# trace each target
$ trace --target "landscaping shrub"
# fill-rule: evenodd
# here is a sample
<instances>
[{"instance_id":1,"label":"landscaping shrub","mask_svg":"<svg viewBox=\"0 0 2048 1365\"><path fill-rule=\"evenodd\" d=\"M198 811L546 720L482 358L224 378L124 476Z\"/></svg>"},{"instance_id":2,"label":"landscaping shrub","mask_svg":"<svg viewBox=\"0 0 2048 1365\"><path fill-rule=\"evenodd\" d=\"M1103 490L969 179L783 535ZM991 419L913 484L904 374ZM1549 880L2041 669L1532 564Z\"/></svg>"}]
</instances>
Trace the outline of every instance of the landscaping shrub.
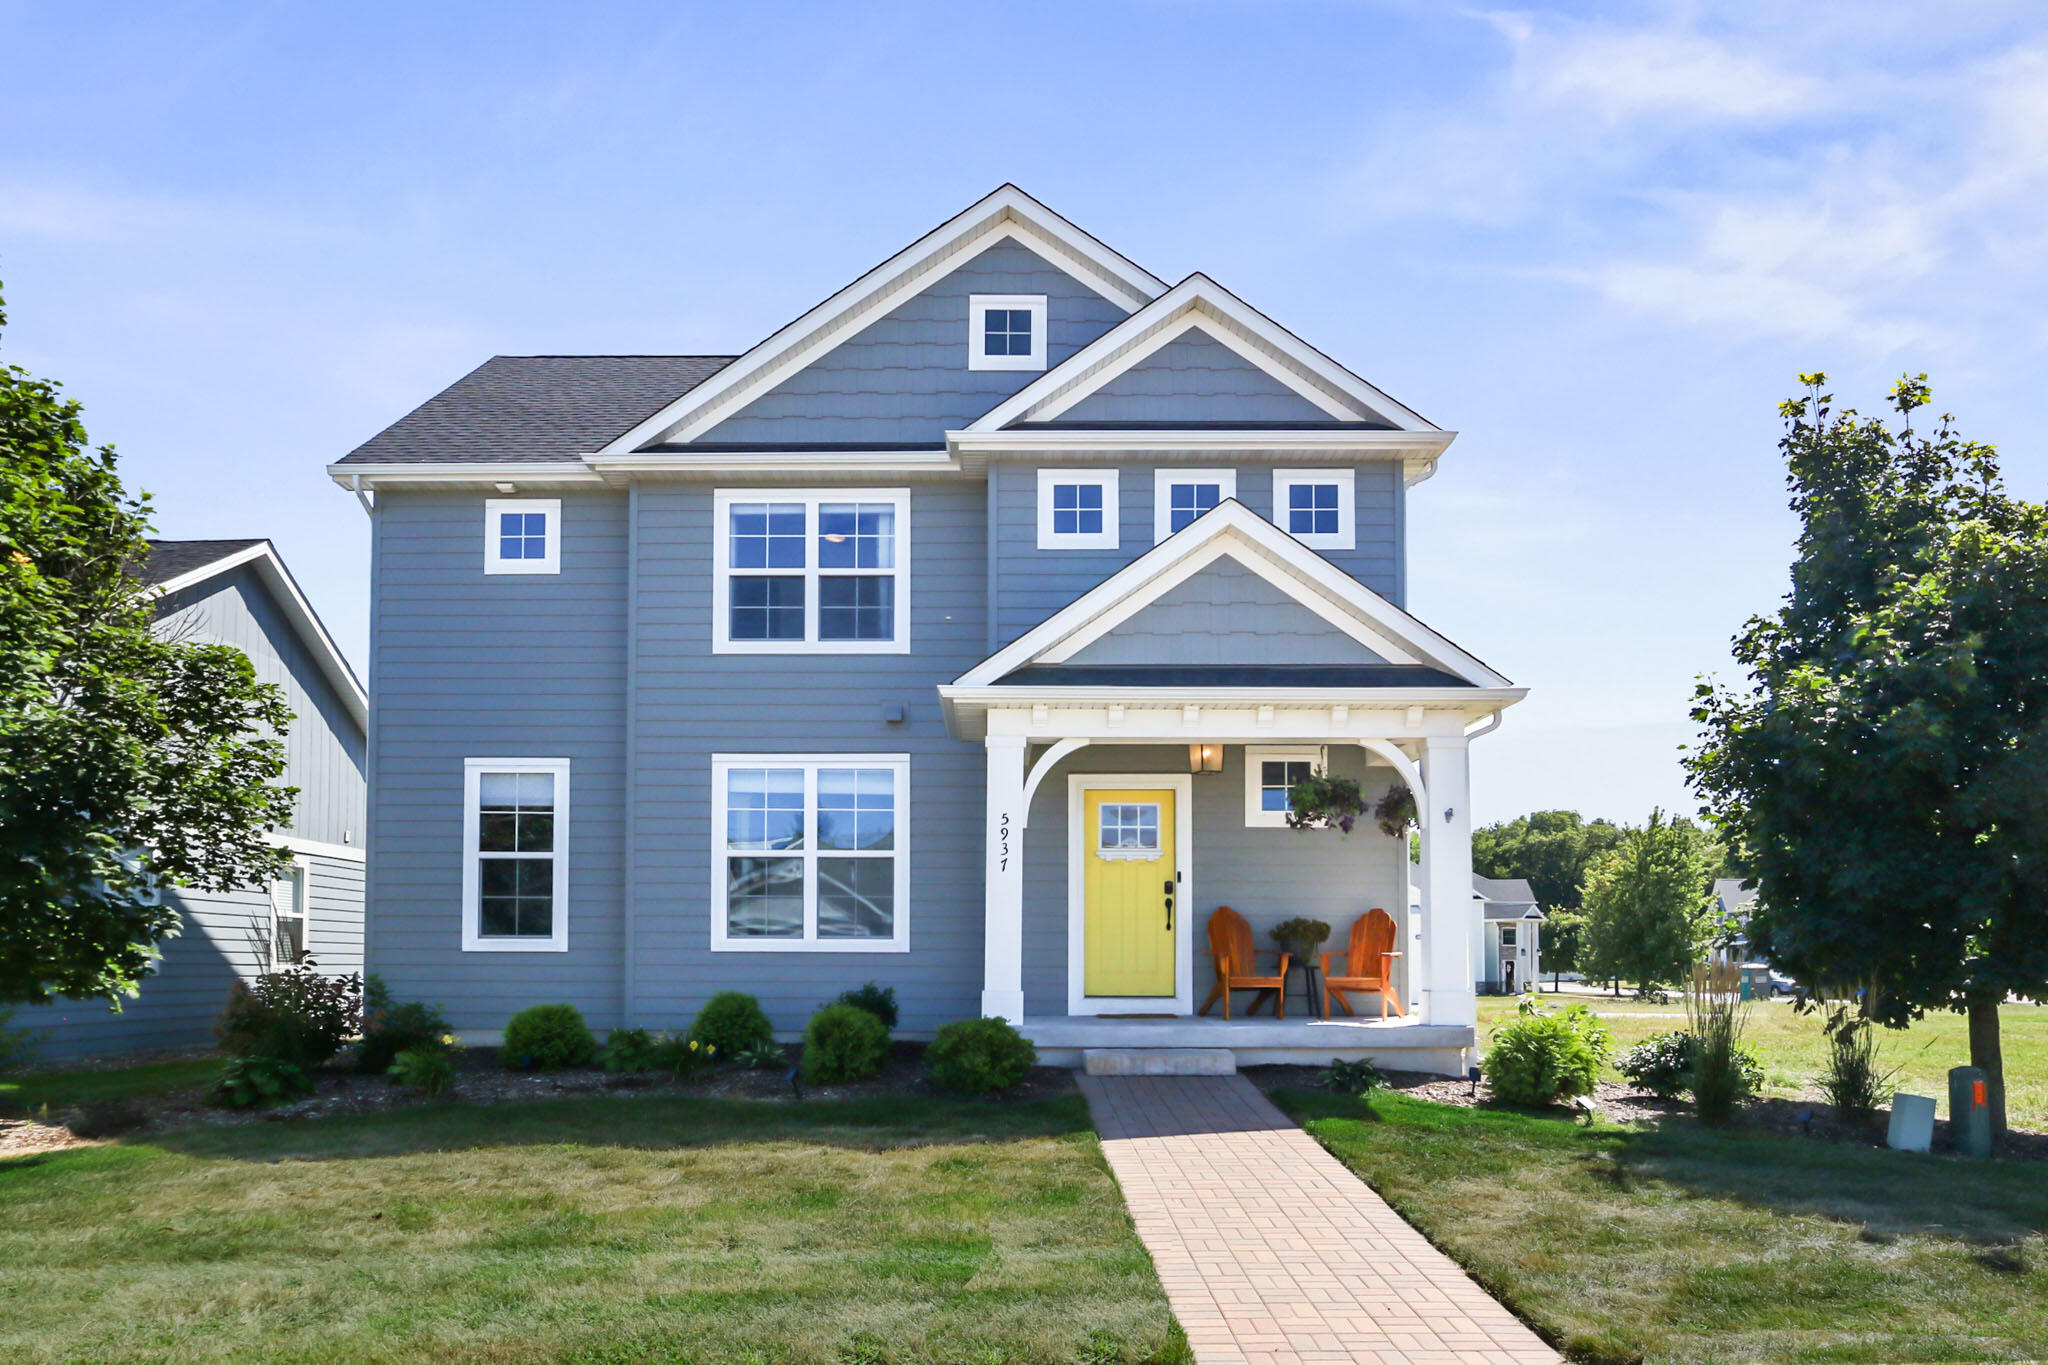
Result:
<instances>
[{"instance_id":1,"label":"landscaping shrub","mask_svg":"<svg viewBox=\"0 0 2048 1365\"><path fill-rule=\"evenodd\" d=\"M1676 1030L1652 1036L1623 1053L1615 1066L1634 1086L1665 1099L1681 1099L1695 1094L1694 1078L1700 1052L1699 1038L1689 1030ZM1762 1064L1754 1048L1738 1043L1730 1055L1737 1100L1750 1098L1761 1091L1764 1079Z\"/></svg>"},{"instance_id":2,"label":"landscaping shrub","mask_svg":"<svg viewBox=\"0 0 2048 1365\"><path fill-rule=\"evenodd\" d=\"M270 1057L299 1067L316 1066L336 1054L361 1026L363 993L361 977L322 976L309 961L258 976L253 983L236 982L215 1030L222 1047L236 1057Z\"/></svg>"},{"instance_id":3,"label":"landscaping shrub","mask_svg":"<svg viewBox=\"0 0 2048 1365\"><path fill-rule=\"evenodd\" d=\"M1607 1030L1585 1006L1574 1004L1555 1014L1541 1012L1533 1000L1522 1002L1518 1018L1495 1029L1483 1067L1494 1097L1513 1103L1540 1107L1592 1093L1612 1042Z\"/></svg>"},{"instance_id":4,"label":"landscaping shrub","mask_svg":"<svg viewBox=\"0 0 2048 1365\"><path fill-rule=\"evenodd\" d=\"M899 1010L893 987L884 987L872 981L842 993L837 997L837 1002L851 1005L865 1010L874 1015L883 1025L886 1030L892 1031L898 1026Z\"/></svg>"},{"instance_id":5,"label":"landscaping shrub","mask_svg":"<svg viewBox=\"0 0 2048 1365\"><path fill-rule=\"evenodd\" d=\"M1882 1066L1878 1037L1872 1020L1854 1003L1843 1001L1830 1005L1822 1028L1830 1046L1826 1067L1817 1084L1838 1117L1851 1120L1868 1120L1874 1117L1899 1070Z\"/></svg>"},{"instance_id":6,"label":"landscaping shrub","mask_svg":"<svg viewBox=\"0 0 2048 1365\"><path fill-rule=\"evenodd\" d=\"M826 1006L813 1015L806 1026L800 1067L803 1079L815 1084L856 1081L873 1076L880 1071L887 1052L887 1031L874 1015L857 1006L837 1003Z\"/></svg>"},{"instance_id":7,"label":"landscaping shrub","mask_svg":"<svg viewBox=\"0 0 2048 1365\"><path fill-rule=\"evenodd\" d=\"M752 1045L732 1057L722 1059L750 1069L773 1069L785 1066L789 1060L786 1049L781 1045L771 1041Z\"/></svg>"},{"instance_id":8,"label":"landscaping shrub","mask_svg":"<svg viewBox=\"0 0 2048 1365\"><path fill-rule=\"evenodd\" d=\"M729 1058L738 1055L754 1045L773 1042L773 1028L755 997L744 992L722 991L708 999L689 1028L688 1038L715 1049L720 1058Z\"/></svg>"},{"instance_id":9,"label":"landscaping shrub","mask_svg":"<svg viewBox=\"0 0 2048 1365\"><path fill-rule=\"evenodd\" d=\"M1386 1078L1376 1065L1368 1059L1348 1060L1334 1058L1324 1076L1324 1085L1331 1090L1352 1096L1363 1095L1386 1085Z\"/></svg>"},{"instance_id":10,"label":"landscaping shrub","mask_svg":"<svg viewBox=\"0 0 2048 1365\"><path fill-rule=\"evenodd\" d=\"M654 1068L657 1040L648 1030L640 1028L611 1030L597 1060L607 1073L620 1074L643 1072Z\"/></svg>"},{"instance_id":11,"label":"landscaping shrub","mask_svg":"<svg viewBox=\"0 0 2048 1365\"><path fill-rule=\"evenodd\" d=\"M1689 1081L1697 1114L1703 1123L1718 1125L1731 1121L1739 1104L1754 1093L1762 1071L1741 1041L1748 1006L1740 997L1740 970L1732 965L1695 967L1687 997L1687 1012L1695 1041Z\"/></svg>"},{"instance_id":12,"label":"landscaping shrub","mask_svg":"<svg viewBox=\"0 0 2048 1365\"><path fill-rule=\"evenodd\" d=\"M1037 1061L1036 1047L1007 1021L998 1017L956 1021L941 1028L925 1053L925 1061L935 1085L967 1094L983 1094L1017 1085Z\"/></svg>"},{"instance_id":13,"label":"landscaping shrub","mask_svg":"<svg viewBox=\"0 0 2048 1365\"><path fill-rule=\"evenodd\" d=\"M274 1056L250 1055L231 1058L209 1094L212 1103L229 1108L250 1108L283 1102L314 1092L313 1082L300 1065Z\"/></svg>"},{"instance_id":14,"label":"landscaping shrub","mask_svg":"<svg viewBox=\"0 0 2048 1365\"><path fill-rule=\"evenodd\" d=\"M357 1066L365 1074L386 1074L399 1051L440 1039L451 1029L439 1006L420 1001L395 1002L386 983L373 973L364 980L362 1037L357 1047Z\"/></svg>"},{"instance_id":15,"label":"landscaping shrub","mask_svg":"<svg viewBox=\"0 0 2048 1365\"><path fill-rule=\"evenodd\" d=\"M653 1040L649 1061L655 1069L667 1071L679 1080L688 1078L704 1066L724 1059L717 1048L696 1039L667 1034L663 1034Z\"/></svg>"},{"instance_id":16,"label":"landscaping shrub","mask_svg":"<svg viewBox=\"0 0 2048 1365\"><path fill-rule=\"evenodd\" d=\"M439 1095L453 1083L455 1072L454 1062L446 1045L436 1041L409 1047L398 1053L388 1071L392 1079L399 1084L420 1089L430 1097Z\"/></svg>"},{"instance_id":17,"label":"landscaping shrub","mask_svg":"<svg viewBox=\"0 0 2048 1365\"><path fill-rule=\"evenodd\" d=\"M585 1023L579 1010L568 1004L535 1005L516 1014L507 1024L500 1056L504 1066L520 1069L547 1069L587 1064L599 1050L595 1038Z\"/></svg>"}]
</instances>

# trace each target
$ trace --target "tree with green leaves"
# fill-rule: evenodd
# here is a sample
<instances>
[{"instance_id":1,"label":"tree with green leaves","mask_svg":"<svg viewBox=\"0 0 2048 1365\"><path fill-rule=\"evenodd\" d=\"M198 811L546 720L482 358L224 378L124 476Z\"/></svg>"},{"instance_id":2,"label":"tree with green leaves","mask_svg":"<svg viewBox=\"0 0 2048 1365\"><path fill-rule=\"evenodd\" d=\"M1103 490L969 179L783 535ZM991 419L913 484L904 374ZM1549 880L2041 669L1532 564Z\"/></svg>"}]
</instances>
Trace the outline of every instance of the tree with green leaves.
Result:
<instances>
[{"instance_id":1,"label":"tree with green leaves","mask_svg":"<svg viewBox=\"0 0 2048 1365\"><path fill-rule=\"evenodd\" d=\"M258 681L247 657L231 647L170 639L155 631L153 597L132 572L147 551L148 499L125 493L111 447L90 448L77 403L17 366L0 366L0 1004L99 998L116 1005L134 992L179 918L160 893L163 886L225 890L282 875L290 858L264 836L290 818L295 792L276 783L284 771L283 736L291 717L282 689Z\"/></svg>"},{"instance_id":2,"label":"tree with green leaves","mask_svg":"<svg viewBox=\"0 0 2048 1365\"><path fill-rule=\"evenodd\" d=\"M1627 831L1607 820L1585 821L1576 811L1548 810L1484 826L1474 831L1472 845L1474 872L1489 878L1526 878L1547 919L1541 931L1543 964L1552 970L1555 984L1558 972L1582 969L1581 953L1583 920L1579 913L1586 874L1599 855L1620 845Z\"/></svg>"},{"instance_id":3,"label":"tree with green leaves","mask_svg":"<svg viewBox=\"0 0 2048 1365\"><path fill-rule=\"evenodd\" d=\"M1890 396L1898 424L1835 408L1822 374L1800 376L1808 395L1781 404L1792 506L1802 522L1787 599L1775 615L1750 620L1733 643L1747 686L1700 685L1694 715L1705 735L1688 760L1690 779L1729 843L1741 846L1760 895L1750 937L1776 966L1841 994L1861 986L1865 1010L1881 1023L1900 1028L1930 1009L1967 1013L1972 1062L1989 1073L1995 1130L2006 1128L1998 1010L2009 995L2048 997L2048 510L2005 493L1993 447L1961 439L1947 414L1923 432L1912 421L1930 396L1924 375L1900 381Z\"/></svg>"},{"instance_id":4,"label":"tree with green leaves","mask_svg":"<svg viewBox=\"0 0 2048 1365\"><path fill-rule=\"evenodd\" d=\"M1628 830L1619 846L1599 856L1589 872L1584 890L1584 957L1591 973L1604 979L1633 981L1640 996L1686 980L1693 965L1701 962L1718 928L1710 884L1720 865L1720 852L1711 837L1692 822L1655 810L1644 828Z\"/></svg>"}]
</instances>

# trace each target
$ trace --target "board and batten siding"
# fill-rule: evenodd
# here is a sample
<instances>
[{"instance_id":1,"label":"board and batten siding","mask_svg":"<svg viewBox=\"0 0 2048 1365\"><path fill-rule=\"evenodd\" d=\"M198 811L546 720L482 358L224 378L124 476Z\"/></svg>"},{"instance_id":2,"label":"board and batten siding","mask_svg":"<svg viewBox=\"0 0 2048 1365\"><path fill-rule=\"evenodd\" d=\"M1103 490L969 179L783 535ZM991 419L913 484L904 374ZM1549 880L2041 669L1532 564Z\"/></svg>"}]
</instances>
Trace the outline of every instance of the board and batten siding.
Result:
<instances>
[{"instance_id":1,"label":"board and batten siding","mask_svg":"<svg viewBox=\"0 0 2048 1365\"><path fill-rule=\"evenodd\" d=\"M969 298L976 294L1044 295L1047 300L1047 362L1054 367L1122 320L1127 313L1013 239L993 244L697 439L701 443L747 444L880 443L931 444L964 427L1039 376L1036 370L971 370L968 366Z\"/></svg>"},{"instance_id":2,"label":"board and batten siding","mask_svg":"<svg viewBox=\"0 0 2048 1365\"><path fill-rule=\"evenodd\" d=\"M486 575L483 570L484 494L395 491L381 495L374 519L373 568L377 590L371 665L377 693L372 719L376 788L371 800L368 956L397 998L440 1002L458 1028L497 1029L518 1009L537 1003L571 1002L598 1028L617 1024L621 1001L628 494L563 490L561 573L549 575ZM463 952L464 760L471 758L566 758L571 761L567 952Z\"/></svg>"},{"instance_id":3,"label":"board and batten siding","mask_svg":"<svg viewBox=\"0 0 2048 1365\"><path fill-rule=\"evenodd\" d=\"M684 1027L705 999L721 989L756 994L779 1033L795 1037L813 1011L847 988L872 980L897 989L904 1031L919 1034L978 1012L983 967L982 816L985 789L982 747L948 736L934 689L980 661L985 634L981 486L963 481L911 487L910 654L713 655L713 490L709 485L645 484L637 495L635 615L632 913L632 1019L642 1027ZM710 825L713 754L909 754L909 953L713 952L710 946L715 832ZM884 719L891 705L904 709L901 724Z\"/></svg>"},{"instance_id":4,"label":"board and batten siding","mask_svg":"<svg viewBox=\"0 0 2048 1365\"><path fill-rule=\"evenodd\" d=\"M994 628L989 641L991 651L1010 643L1154 546L1154 471L1170 464L1108 460L1074 462L1077 468L1118 470L1119 544L1114 550L1038 549L1037 464L1021 461L990 462L990 500L995 520L989 538L988 556L993 578ZM1399 606L1404 602L1401 537L1405 492L1401 467L1393 460L1355 463L1355 549L1319 551L1327 560ZM1236 498L1255 513L1270 518L1273 514L1273 465L1236 466ZM1220 453L1189 464L1199 469L1232 467L1228 456ZM1338 461L1303 463L1308 468L1345 467Z\"/></svg>"},{"instance_id":5,"label":"board and batten siding","mask_svg":"<svg viewBox=\"0 0 2048 1365\"><path fill-rule=\"evenodd\" d=\"M1355 918L1378 906L1394 917L1406 947L1413 948L1409 921L1407 840L1386 837L1368 817L1349 833L1246 827L1245 748L1226 745L1223 771L1192 776L1193 823L1191 885L1176 932L1194 934L1194 1007L1199 1008L1215 983L1214 965L1207 954L1207 919L1219 905L1230 905L1250 922L1257 945L1270 946L1270 925L1295 916L1321 919L1333 927L1328 949L1340 952ZM1068 1007L1069 776L1090 773L1185 775L1187 746L1096 745L1077 751L1054 768L1035 794L1024 839L1024 1002L1027 1015L1065 1015ZM1363 749L1331 745L1328 763L1333 774L1359 779L1369 805L1393 784L1391 769L1367 765ZM1300 1009L1300 976L1295 977L1289 1012ZM1238 995L1233 1012L1251 1004L1250 994ZM1405 966L1396 975L1405 990Z\"/></svg>"}]
</instances>

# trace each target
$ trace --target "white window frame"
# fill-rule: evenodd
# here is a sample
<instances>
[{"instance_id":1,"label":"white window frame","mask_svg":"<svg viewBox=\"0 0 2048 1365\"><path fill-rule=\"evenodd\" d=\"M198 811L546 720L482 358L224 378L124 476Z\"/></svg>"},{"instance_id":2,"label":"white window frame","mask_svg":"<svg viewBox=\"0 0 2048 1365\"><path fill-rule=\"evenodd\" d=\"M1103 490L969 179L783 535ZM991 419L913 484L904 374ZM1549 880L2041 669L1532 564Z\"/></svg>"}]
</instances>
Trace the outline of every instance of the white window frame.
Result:
<instances>
[{"instance_id":1,"label":"white window frame","mask_svg":"<svg viewBox=\"0 0 2048 1365\"><path fill-rule=\"evenodd\" d=\"M712 644L713 654L899 654L911 652L911 494L907 488L781 488L718 489L714 494ZM891 503L895 509L894 566L886 570L819 569L816 538L821 503ZM805 567L801 570L735 570L730 566L731 506L757 502L805 504ZM801 576L805 584L805 631L803 640L734 640L730 633L730 578L734 576ZM892 640L819 640L819 577L859 576L892 577L895 583Z\"/></svg>"},{"instance_id":2,"label":"white window frame","mask_svg":"<svg viewBox=\"0 0 2048 1365\"><path fill-rule=\"evenodd\" d=\"M1044 550L1093 550L1118 548L1120 536L1119 471L1111 469L1042 468L1037 471L1038 503L1037 548ZM1055 487L1064 484L1100 487L1103 494L1103 530L1098 533L1057 534L1053 529L1053 499Z\"/></svg>"},{"instance_id":3,"label":"white window frame","mask_svg":"<svg viewBox=\"0 0 2048 1365\"><path fill-rule=\"evenodd\" d=\"M1174 486L1186 484L1215 483L1219 485L1219 502L1236 498L1236 471L1232 469L1205 469L1157 468L1154 479L1155 544L1162 542L1170 536L1171 491Z\"/></svg>"},{"instance_id":4,"label":"white window frame","mask_svg":"<svg viewBox=\"0 0 2048 1365\"><path fill-rule=\"evenodd\" d=\"M1265 811L1262 804L1262 764L1268 761L1307 762L1317 769L1325 767L1324 750L1317 746L1247 746L1244 751L1245 771L1245 823L1247 828L1287 828L1287 811Z\"/></svg>"},{"instance_id":5,"label":"white window frame","mask_svg":"<svg viewBox=\"0 0 2048 1365\"><path fill-rule=\"evenodd\" d=\"M1273 476L1273 524L1309 548L1347 551L1355 548L1355 469L1276 469ZM1305 484L1335 484L1338 490L1337 531L1333 534L1295 534L1288 529L1289 489Z\"/></svg>"},{"instance_id":6,"label":"white window frame","mask_svg":"<svg viewBox=\"0 0 2048 1365\"><path fill-rule=\"evenodd\" d=\"M567 758L494 757L464 759L463 880L462 950L466 952L566 952L568 948L571 760ZM487 937L480 934L480 780L484 774L549 772L555 779L553 874L554 901L550 937L521 938Z\"/></svg>"},{"instance_id":7,"label":"white window frame","mask_svg":"<svg viewBox=\"0 0 2048 1365\"><path fill-rule=\"evenodd\" d=\"M488 575L559 574L562 534L560 499L518 498L502 498L485 500L484 535L484 572ZM547 518L545 553L542 559L505 560L501 557L498 521L501 513L544 513Z\"/></svg>"},{"instance_id":8,"label":"white window frame","mask_svg":"<svg viewBox=\"0 0 2048 1365\"><path fill-rule=\"evenodd\" d=\"M289 873L270 882L268 899L270 908L268 955L271 970L294 964L280 962L278 953L280 924L286 917L279 892L284 887L292 903L294 917L299 921L304 954L313 958L312 929L313 919L310 892L310 860L300 855L293 858Z\"/></svg>"},{"instance_id":9,"label":"white window frame","mask_svg":"<svg viewBox=\"0 0 2048 1365\"><path fill-rule=\"evenodd\" d=\"M1042 371L1047 368L1046 351L1047 298L1043 295L977 294L970 296L968 326L968 369L980 371ZM1031 313L1032 349L1028 356L1009 355L993 356L985 353L985 315L991 310L1022 310Z\"/></svg>"},{"instance_id":10,"label":"white window frame","mask_svg":"<svg viewBox=\"0 0 2048 1365\"><path fill-rule=\"evenodd\" d=\"M905 753L770 754L713 754L711 768L710 949L715 952L824 953L904 953L910 950L910 756ZM823 939L817 938L818 858L836 856L840 851L819 849L816 835L819 770L888 768L894 775L895 821L893 839L893 936L889 939ZM802 768L804 773L804 847L786 852L741 851L736 855L727 845L730 770L751 768ZM804 903L804 937L797 939L734 937L729 934L726 866L728 856L799 857L805 862Z\"/></svg>"}]
</instances>

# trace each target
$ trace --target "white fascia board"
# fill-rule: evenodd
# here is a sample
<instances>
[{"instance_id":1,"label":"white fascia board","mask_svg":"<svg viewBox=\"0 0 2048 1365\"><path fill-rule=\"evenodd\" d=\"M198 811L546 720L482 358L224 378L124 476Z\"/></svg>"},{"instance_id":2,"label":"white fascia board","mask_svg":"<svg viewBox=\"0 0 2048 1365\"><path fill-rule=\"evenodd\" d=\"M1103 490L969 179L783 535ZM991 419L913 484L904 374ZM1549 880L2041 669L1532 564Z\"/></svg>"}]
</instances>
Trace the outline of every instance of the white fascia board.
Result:
<instances>
[{"instance_id":1,"label":"white fascia board","mask_svg":"<svg viewBox=\"0 0 2048 1365\"><path fill-rule=\"evenodd\" d=\"M1171 335L1184 331L1183 314L1199 326L1205 317L1223 324L1206 329L1249 361L1271 371L1276 357L1311 385L1294 384L1304 395L1338 416L1328 397L1334 395L1415 431L1436 431L1434 424L1323 354L1202 274L1195 273L1130 316L1083 349L969 425L970 433L996 430L1021 420L1051 420L1165 343L1153 334L1175 328ZM1246 346L1247 339L1271 351L1270 357Z\"/></svg>"},{"instance_id":2,"label":"white fascia board","mask_svg":"<svg viewBox=\"0 0 2048 1365\"><path fill-rule=\"evenodd\" d=\"M1300 586L1277 578L1258 560L1267 559L1357 616L1373 633L1404 644L1406 651L1482 688L1511 688L1508 679L1235 500L1222 503L957 679L957 685L990 685L1016 669L1037 660L1105 616L1127 616L1161 594L1173 581L1176 567L1206 551L1213 542L1228 537L1250 552L1242 562L1298 599Z\"/></svg>"},{"instance_id":3,"label":"white fascia board","mask_svg":"<svg viewBox=\"0 0 2048 1365\"><path fill-rule=\"evenodd\" d=\"M1096 743L1178 744L1197 741L1259 745L1353 742L1370 737L1401 743L1422 740L1424 732L1406 723L1411 709L1455 717L1458 727L1511 706L1527 696L1526 688L1465 688L1145 687L946 684L936 688L950 735L970 741L985 736L991 711L1018 712L1047 708L1043 732L1034 724L1026 738L1046 744L1065 737L1085 737ZM1306 726L1260 726L1256 716L1277 707L1282 715L1319 714L1324 718ZM1220 719L1232 712L1256 718L1249 728ZM1189 706L1198 707L1202 721L1191 728L1181 720ZM1350 717L1342 725L1333 718L1336 708L1347 708ZM1401 720L1374 725L1374 717L1401 716ZM1118 721L1106 718L1112 706L1124 712ZM1148 715L1164 723L1147 724Z\"/></svg>"},{"instance_id":4,"label":"white fascia board","mask_svg":"<svg viewBox=\"0 0 2048 1365\"><path fill-rule=\"evenodd\" d=\"M368 464L335 464L327 467L328 476L342 488L355 491L407 485L426 486L489 486L503 481L528 486L603 483L603 479L580 459L541 463L399 462Z\"/></svg>"},{"instance_id":5,"label":"white fascia board","mask_svg":"<svg viewBox=\"0 0 2048 1365\"><path fill-rule=\"evenodd\" d=\"M297 633L355 721L368 732L368 694L268 540L149 587L146 594L153 598L166 596L211 579L246 564L252 565L281 607Z\"/></svg>"},{"instance_id":6,"label":"white fascia board","mask_svg":"<svg viewBox=\"0 0 2048 1365\"><path fill-rule=\"evenodd\" d=\"M1166 284L1012 185L1005 185L846 286L605 447L604 454L626 453L657 442L689 442L927 286L946 262L1012 236L1127 311L1137 310L1168 290Z\"/></svg>"}]
</instances>

